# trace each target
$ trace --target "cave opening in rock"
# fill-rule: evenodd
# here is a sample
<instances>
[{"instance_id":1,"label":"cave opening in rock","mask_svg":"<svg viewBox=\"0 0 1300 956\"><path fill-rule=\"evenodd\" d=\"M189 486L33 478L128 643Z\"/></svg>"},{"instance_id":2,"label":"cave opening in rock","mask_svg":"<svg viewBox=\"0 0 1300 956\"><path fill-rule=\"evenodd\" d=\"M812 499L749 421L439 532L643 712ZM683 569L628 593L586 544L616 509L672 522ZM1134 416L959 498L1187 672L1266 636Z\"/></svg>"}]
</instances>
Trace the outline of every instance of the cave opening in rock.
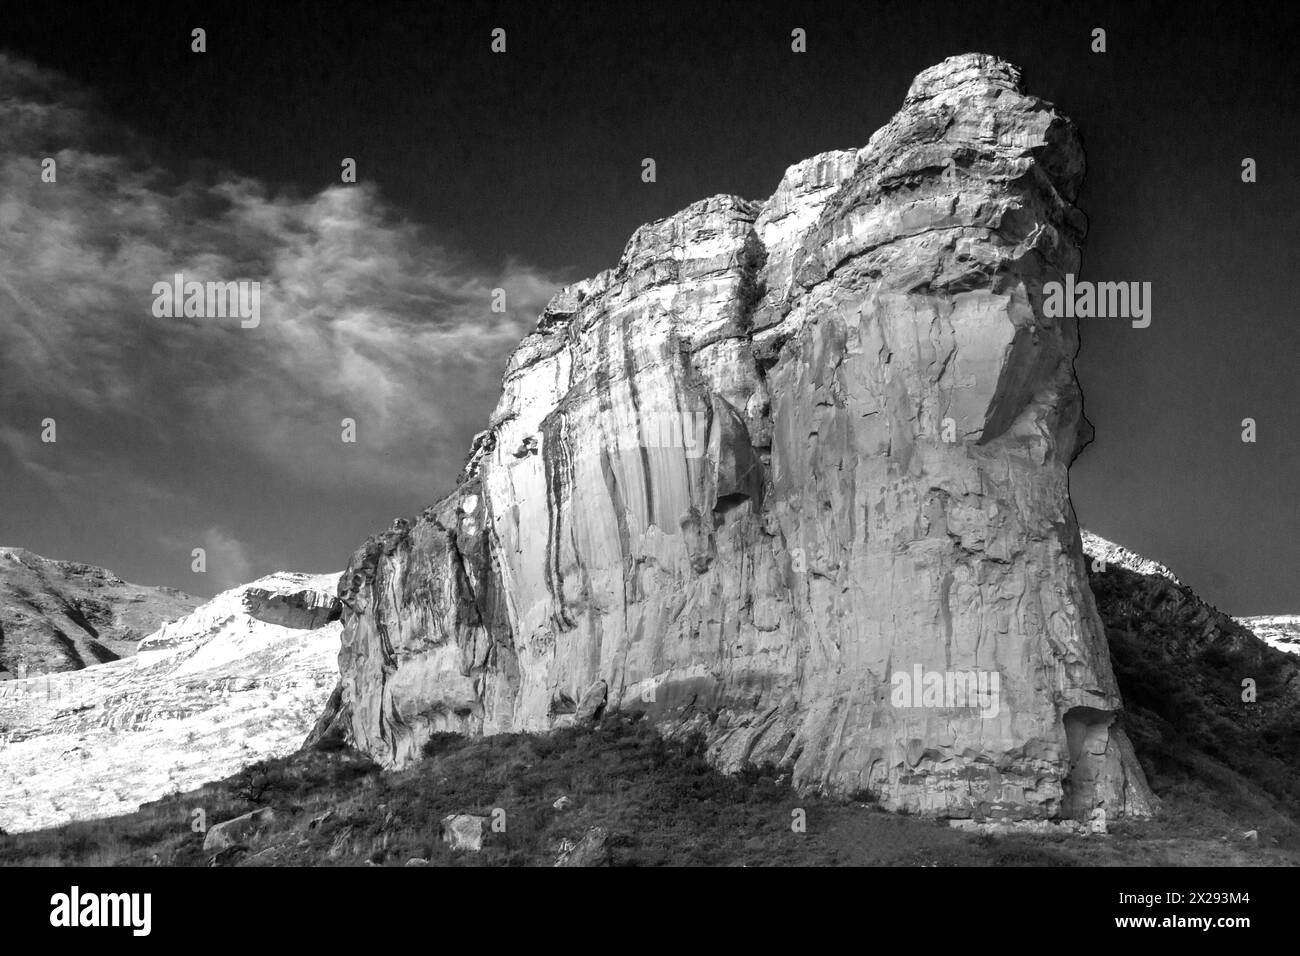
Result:
<instances>
[{"instance_id":1,"label":"cave opening in rock","mask_svg":"<svg viewBox=\"0 0 1300 956\"><path fill-rule=\"evenodd\" d=\"M750 495L743 492L734 492L734 493L719 495L713 509L714 513L721 516L727 514L743 503L750 500Z\"/></svg>"},{"instance_id":2,"label":"cave opening in rock","mask_svg":"<svg viewBox=\"0 0 1300 956\"><path fill-rule=\"evenodd\" d=\"M1115 712L1084 706L1077 706L1067 711L1063 718L1069 756L1069 771L1063 787L1062 817L1080 820L1088 820L1092 812L1104 799L1098 792L1104 785L1111 726L1115 718Z\"/></svg>"}]
</instances>

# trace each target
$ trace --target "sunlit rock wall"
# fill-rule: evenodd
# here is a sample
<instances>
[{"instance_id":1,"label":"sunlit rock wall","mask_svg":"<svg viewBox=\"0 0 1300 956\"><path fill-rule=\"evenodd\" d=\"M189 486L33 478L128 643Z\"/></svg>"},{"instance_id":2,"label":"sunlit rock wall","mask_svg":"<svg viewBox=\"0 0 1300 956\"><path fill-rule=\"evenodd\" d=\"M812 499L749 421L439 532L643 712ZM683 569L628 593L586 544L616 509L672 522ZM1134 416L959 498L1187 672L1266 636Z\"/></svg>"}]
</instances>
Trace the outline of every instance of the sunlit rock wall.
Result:
<instances>
[{"instance_id":1,"label":"sunlit rock wall","mask_svg":"<svg viewBox=\"0 0 1300 956\"><path fill-rule=\"evenodd\" d=\"M987 56L966 54L922 72L899 113L861 149L825 153L792 166L766 203L718 195L636 231L615 268L560 292L509 361L500 402L451 496L363 545L340 581L344 620L340 689L320 725L394 766L412 761L431 732L539 731L609 710L646 712L670 733L704 732L720 766L772 761L789 767L797 787L845 793L872 790L885 806L959 817L1035 817L1147 811L1149 792L1114 715L1121 704L1086 577L1066 468L1087 437L1073 368L1076 322L1043 317L1043 284L1077 270L1086 221L1074 205L1085 163L1073 124L1022 89L1016 68Z\"/></svg>"}]
</instances>

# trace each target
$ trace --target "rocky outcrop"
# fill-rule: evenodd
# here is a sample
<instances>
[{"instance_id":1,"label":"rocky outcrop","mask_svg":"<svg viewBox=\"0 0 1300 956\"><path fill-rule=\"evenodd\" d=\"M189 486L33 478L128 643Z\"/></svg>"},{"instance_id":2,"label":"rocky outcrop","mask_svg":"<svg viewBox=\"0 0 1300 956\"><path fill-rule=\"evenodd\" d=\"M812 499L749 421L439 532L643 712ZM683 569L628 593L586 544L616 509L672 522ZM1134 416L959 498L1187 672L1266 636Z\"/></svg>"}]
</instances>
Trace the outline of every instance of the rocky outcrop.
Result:
<instances>
[{"instance_id":1,"label":"rocky outcrop","mask_svg":"<svg viewBox=\"0 0 1300 956\"><path fill-rule=\"evenodd\" d=\"M249 616L261 622L297 629L315 629L339 619L342 609L340 602L333 594L311 589L282 593L255 587L249 587L244 590L243 601Z\"/></svg>"},{"instance_id":2,"label":"rocky outcrop","mask_svg":"<svg viewBox=\"0 0 1300 956\"><path fill-rule=\"evenodd\" d=\"M544 730L604 711L644 711L669 733L704 732L721 767L778 762L801 789L875 793L885 807L980 819L1069 817L1146 812L1150 794L1115 717L1120 705L1066 487L1068 464L1089 436L1071 363L1078 343L1075 321L1043 316L1043 285L1077 269L1086 220L1074 205L1085 164L1073 124L1023 89L1015 67L985 55L961 55L929 68L914 80L900 112L861 149L829 152L791 166L766 203L719 195L636 231L615 268L560 291L510 359L490 427L476 438L457 489L417 517L365 542L338 583L345 610L338 693L318 732L339 734L392 767L411 762L434 731Z\"/></svg>"},{"instance_id":3,"label":"rocky outcrop","mask_svg":"<svg viewBox=\"0 0 1300 956\"><path fill-rule=\"evenodd\" d=\"M1163 577L1177 585L1182 584L1171 570L1158 562L1148 559L1125 547L1112 542L1084 529L1080 535L1085 556L1090 559L1089 566L1090 573L1102 573L1108 565L1116 565L1139 575Z\"/></svg>"},{"instance_id":4,"label":"rocky outcrop","mask_svg":"<svg viewBox=\"0 0 1300 956\"><path fill-rule=\"evenodd\" d=\"M298 748L337 681L336 658L342 626L336 620L313 629L267 623L249 614L248 606L274 597L273 605L303 603L322 609L321 618L337 617L339 606L331 591L337 576L281 572L224 593L144 639L136 656L79 670L0 683L0 825L14 832L133 811L142 803L230 774L257 760L289 754Z\"/></svg>"},{"instance_id":5,"label":"rocky outcrop","mask_svg":"<svg viewBox=\"0 0 1300 956\"><path fill-rule=\"evenodd\" d=\"M123 581L109 570L81 563L49 559L20 548L0 548L0 680L73 670L134 655L137 643L165 622L181 617L198 607L203 600L172 588L142 586Z\"/></svg>"}]
</instances>

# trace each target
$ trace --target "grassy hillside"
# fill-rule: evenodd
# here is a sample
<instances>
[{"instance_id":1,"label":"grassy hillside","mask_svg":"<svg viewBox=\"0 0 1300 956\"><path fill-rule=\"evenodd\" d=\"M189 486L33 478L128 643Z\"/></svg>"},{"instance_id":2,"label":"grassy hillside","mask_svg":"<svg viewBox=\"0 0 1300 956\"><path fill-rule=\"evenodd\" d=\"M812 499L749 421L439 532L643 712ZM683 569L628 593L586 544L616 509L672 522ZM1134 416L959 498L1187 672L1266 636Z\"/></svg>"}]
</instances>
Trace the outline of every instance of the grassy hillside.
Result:
<instances>
[{"instance_id":1,"label":"grassy hillside","mask_svg":"<svg viewBox=\"0 0 1300 956\"><path fill-rule=\"evenodd\" d=\"M771 767L728 777L706 764L701 740L667 741L643 723L615 716L592 728L478 739L441 735L428 744L426 760L406 771L382 774L372 762L347 749L313 750L255 765L225 780L148 805L135 814L0 838L0 864L253 865L402 865L415 858L433 865L552 865L565 847L597 827L609 834L600 861L625 866L696 865L1274 865L1300 865L1300 659L1272 650L1181 585L1114 567L1091 577L1128 711L1121 717L1163 808L1155 820L1113 822L1108 836L1085 836L1064 832L996 837L959 832L938 821L882 813L865 800L834 800L796 795ZM200 808L209 825L267 806L275 815L260 831L214 859L191 824ZM482 851L451 850L440 838L440 820L454 812L504 818L504 831L486 830ZM1241 700L1244 678L1255 680L1257 701ZM793 826L796 810L807 820L802 833Z\"/></svg>"},{"instance_id":2,"label":"grassy hillside","mask_svg":"<svg viewBox=\"0 0 1300 956\"><path fill-rule=\"evenodd\" d=\"M1152 788L1164 802L1164 816L1192 832L1212 832L1232 821L1244 822L1294 851L1300 846L1300 657L1274 650L1222 612L1200 600L1191 590L1157 575L1141 575L1114 565L1089 577L1108 636L1112 663L1126 705L1122 720ZM1246 680L1253 681L1254 701L1243 700Z\"/></svg>"},{"instance_id":3,"label":"grassy hillside","mask_svg":"<svg viewBox=\"0 0 1300 956\"><path fill-rule=\"evenodd\" d=\"M487 739L439 738L431 742L429 758L407 771L385 774L351 751L306 751L283 760L265 762L195 792L166 798L132 815L0 839L0 864L209 865L202 834L190 831L193 811L201 806L212 823L261 807L273 807L276 817L243 848L226 851L217 862L240 865L402 865L415 857L437 865L552 865L565 840L576 842L594 826L608 831L608 863L632 866L685 865L958 865L1263 864L1300 863L1300 853L1277 844L1262 829L1259 843L1241 838L1242 822L1196 820L1194 830L1176 816L1151 822L1117 824L1108 837L1061 834L990 837L962 833L936 821L882 813L866 803L799 797L769 770L727 777L706 764L699 741L669 742L642 724L612 718L596 728L563 730L546 736L510 735ZM468 812L490 817L495 809L505 810L505 832L487 832L481 852L453 851L440 841L439 823L446 814ZM796 808L806 813L806 833L792 829ZM564 810L553 806L562 795L571 801Z\"/></svg>"}]
</instances>

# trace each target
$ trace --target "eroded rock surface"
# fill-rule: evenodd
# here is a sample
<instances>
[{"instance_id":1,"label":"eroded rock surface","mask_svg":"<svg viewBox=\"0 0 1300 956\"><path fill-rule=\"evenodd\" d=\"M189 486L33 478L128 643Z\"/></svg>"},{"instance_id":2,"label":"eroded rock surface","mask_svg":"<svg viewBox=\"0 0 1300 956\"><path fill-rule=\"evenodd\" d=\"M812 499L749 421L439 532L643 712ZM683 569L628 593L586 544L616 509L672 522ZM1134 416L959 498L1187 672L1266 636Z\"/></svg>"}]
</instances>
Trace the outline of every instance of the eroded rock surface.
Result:
<instances>
[{"instance_id":1,"label":"eroded rock surface","mask_svg":"<svg viewBox=\"0 0 1300 956\"><path fill-rule=\"evenodd\" d=\"M476 437L458 489L419 516L365 542L339 581L344 617L340 687L319 733L339 733L390 766L410 762L433 731L547 730L598 708L645 711L670 733L704 731L722 768L772 761L789 768L800 789L875 793L886 807L983 820L1145 813L1150 795L1115 716L1120 705L1067 491L1067 466L1089 436L1071 363L1078 346L1075 321L1043 317L1043 285L1077 269L1086 221L1074 204L1085 166L1075 127L1045 102L1024 94L1017 69L992 57L966 54L928 69L914 80L900 112L861 149L829 152L791 166L766 203L719 195L636 231L616 267L559 292L510 360L490 427ZM963 697L961 680L981 675L997 699ZM924 678L904 707L896 676Z\"/></svg>"}]
</instances>

